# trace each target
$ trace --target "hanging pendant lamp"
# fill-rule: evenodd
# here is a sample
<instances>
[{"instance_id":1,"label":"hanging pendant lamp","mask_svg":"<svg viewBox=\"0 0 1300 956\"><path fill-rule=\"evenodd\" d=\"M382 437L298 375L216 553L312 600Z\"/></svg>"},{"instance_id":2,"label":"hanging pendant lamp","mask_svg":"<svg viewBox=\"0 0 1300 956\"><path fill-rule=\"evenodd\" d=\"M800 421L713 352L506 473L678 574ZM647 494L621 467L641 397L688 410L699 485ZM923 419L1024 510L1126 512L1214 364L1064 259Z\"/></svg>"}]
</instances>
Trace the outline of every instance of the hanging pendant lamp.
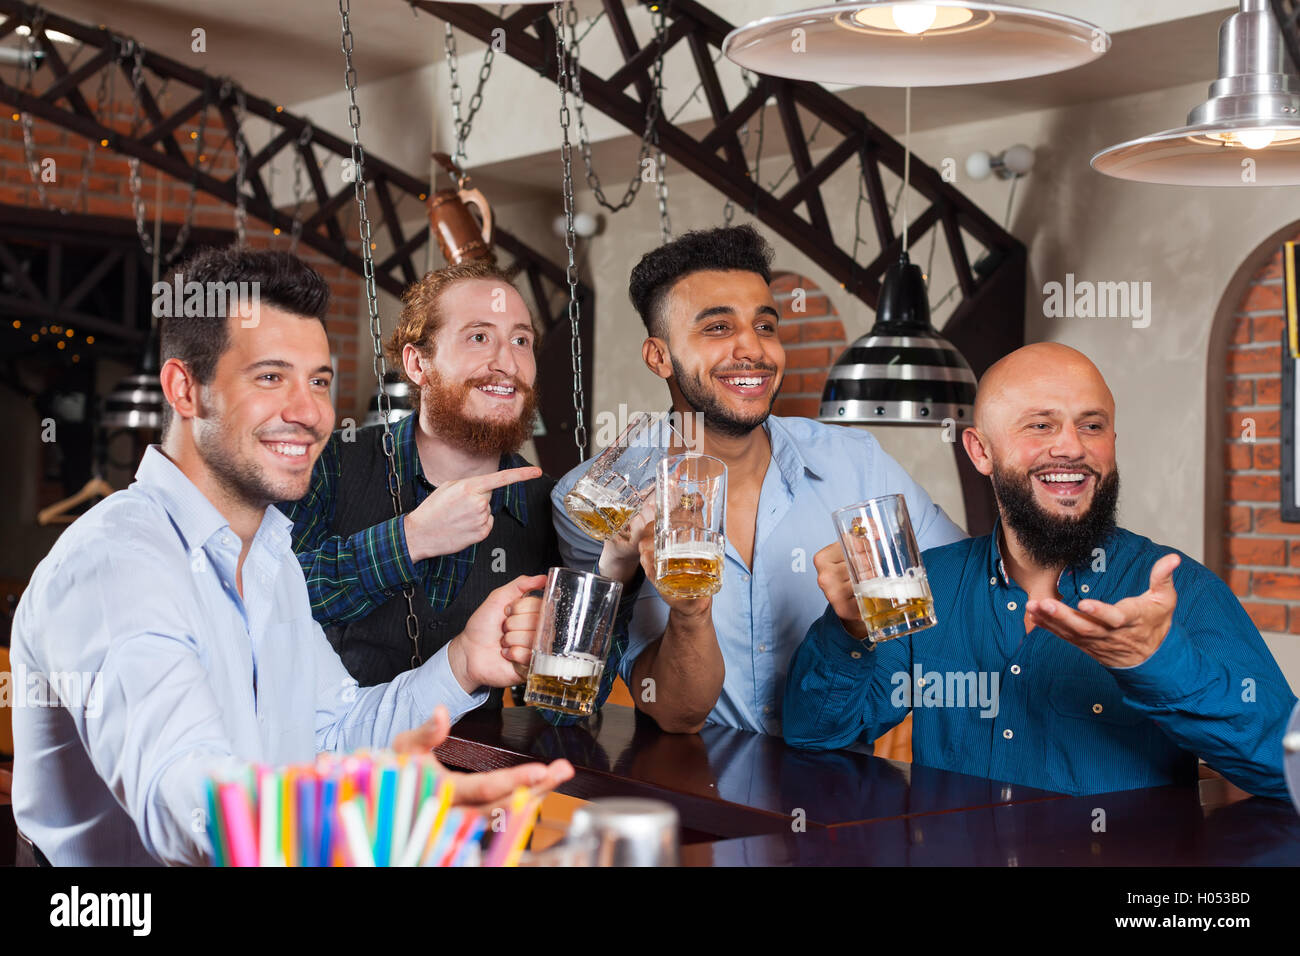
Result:
<instances>
[{"instance_id":1,"label":"hanging pendant lamp","mask_svg":"<svg viewBox=\"0 0 1300 956\"><path fill-rule=\"evenodd\" d=\"M731 32L723 42L723 54L742 67L763 74L799 80L881 87L950 86L1018 79L1075 68L1102 56L1110 47L1109 35L1093 24L1058 14L1013 5L959 0L874 1L836 4L759 19Z\"/></svg>"},{"instance_id":2,"label":"hanging pendant lamp","mask_svg":"<svg viewBox=\"0 0 1300 956\"><path fill-rule=\"evenodd\" d=\"M158 335L155 327L148 336L138 366L134 372L120 380L104 400L100 423L103 428L114 429L160 430L162 426L163 408L165 401L159 378Z\"/></svg>"},{"instance_id":3,"label":"hanging pendant lamp","mask_svg":"<svg viewBox=\"0 0 1300 956\"><path fill-rule=\"evenodd\" d=\"M1190 112L1186 125L1104 149L1091 159L1091 166L1101 173L1126 180L1177 185L1229 186L1253 185L1268 186L1300 184L1300 79L1288 64L1282 33L1267 0L1241 0L1240 11L1228 17L1219 28L1219 78L1210 85L1209 98Z\"/></svg>"},{"instance_id":4,"label":"hanging pendant lamp","mask_svg":"<svg viewBox=\"0 0 1300 956\"><path fill-rule=\"evenodd\" d=\"M886 272L881 289L876 321L870 332L854 341L827 373L818 420L848 424L943 424L946 418L963 425L972 421L977 378L960 352L933 328L923 271L904 254Z\"/></svg>"}]
</instances>

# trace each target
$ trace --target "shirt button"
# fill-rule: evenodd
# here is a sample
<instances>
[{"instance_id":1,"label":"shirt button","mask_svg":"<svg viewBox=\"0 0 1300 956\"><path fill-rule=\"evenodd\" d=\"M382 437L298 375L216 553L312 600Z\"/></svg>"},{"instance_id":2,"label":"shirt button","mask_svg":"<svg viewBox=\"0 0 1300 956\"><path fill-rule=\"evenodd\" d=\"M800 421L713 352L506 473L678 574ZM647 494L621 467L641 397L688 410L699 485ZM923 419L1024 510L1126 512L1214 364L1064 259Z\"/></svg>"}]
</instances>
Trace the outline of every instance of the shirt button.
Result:
<instances>
[{"instance_id":1,"label":"shirt button","mask_svg":"<svg viewBox=\"0 0 1300 956\"><path fill-rule=\"evenodd\" d=\"M990 586L995 586L997 582L997 581L996 577L990 577L989 582Z\"/></svg>"},{"instance_id":2,"label":"shirt button","mask_svg":"<svg viewBox=\"0 0 1300 956\"><path fill-rule=\"evenodd\" d=\"M1014 735L1012 730L1008 728L1003 730L1003 735L1005 739L1012 739Z\"/></svg>"},{"instance_id":3,"label":"shirt button","mask_svg":"<svg viewBox=\"0 0 1300 956\"><path fill-rule=\"evenodd\" d=\"M1013 675L1018 675L1021 671L1021 667L1017 664L1013 664L1010 669L1010 670Z\"/></svg>"},{"instance_id":4,"label":"shirt button","mask_svg":"<svg viewBox=\"0 0 1300 956\"><path fill-rule=\"evenodd\" d=\"M763 654L767 649L765 644L760 644L758 647L758 651Z\"/></svg>"},{"instance_id":5,"label":"shirt button","mask_svg":"<svg viewBox=\"0 0 1300 956\"><path fill-rule=\"evenodd\" d=\"M772 706L764 706L763 711L764 715L770 715L772 711Z\"/></svg>"},{"instance_id":6,"label":"shirt button","mask_svg":"<svg viewBox=\"0 0 1300 956\"><path fill-rule=\"evenodd\" d=\"M1092 705L1092 709L1095 714L1099 714L1103 712L1103 705L1099 703L1095 703Z\"/></svg>"},{"instance_id":7,"label":"shirt button","mask_svg":"<svg viewBox=\"0 0 1300 956\"><path fill-rule=\"evenodd\" d=\"M1008 611L1013 611L1017 610L1018 604L1014 601L1009 601L1006 606Z\"/></svg>"},{"instance_id":8,"label":"shirt button","mask_svg":"<svg viewBox=\"0 0 1300 956\"><path fill-rule=\"evenodd\" d=\"M1079 589L1084 593L1089 593L1090 589L1089 585L1083 584Z\"/></svg>"},{"instance_id":9,"label":"shirt button","mask_svg":"<svg viewBox=\"0 0 1300 956\"><path fill-rule=\"evenodd\" d=\"M850 655L852 659L860 659L862 655L860 651L851 651Z\"/></svg>"},{"instance_id":10,"label":"shirt button","mask_svg":"<svg viewBox=\"0 0 1300 956\"><path fill-rule=\"evenodd\" d=\"M230 542L230 539L228 535L223 535L220 540L220 544L229 546Z\"/></svg>"},{"instance_id":11,"label":"shirt button","mask_svg":"<svg viewBox=\"0 0 1300 956\"><path fill-rule=\"evenodd\" d=\"M749 574L743 573L740 576L742 581L748 581L750 577Z\"/></svg>"}]
</instances>

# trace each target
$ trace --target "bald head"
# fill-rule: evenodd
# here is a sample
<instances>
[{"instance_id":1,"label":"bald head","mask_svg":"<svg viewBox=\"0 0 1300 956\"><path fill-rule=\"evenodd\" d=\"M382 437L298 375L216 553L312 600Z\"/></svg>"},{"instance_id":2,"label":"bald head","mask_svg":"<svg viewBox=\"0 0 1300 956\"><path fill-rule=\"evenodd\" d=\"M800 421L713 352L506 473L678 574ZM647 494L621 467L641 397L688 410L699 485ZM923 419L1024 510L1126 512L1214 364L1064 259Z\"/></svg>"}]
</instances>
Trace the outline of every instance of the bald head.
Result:
<instances>
[{"instance_id":1,"label":"bald head","mask_svg":"<svg viewBox=\"0 0 1300 956\"><path fill-rule=\"evenodd\" d=\"M1025 346L1000 359L989 368L979 382L974 414L975 428L990 438L1017 418L1030 413L1052 410L1102 411L1110 423L1114 418L1114 400L1099 370L1082 352L1061 344L1045 342Z\"/></svg>"},{"instance_id":2,"label":"bald head","mask_svg":"<svg viewBox=\"0 0 1300 956\"><path fill-rule=\"evenodd\" d=\"M1002 520L1034 558L1045 567L1059 567L1079 561L1113 525L1119 480L1115 460L1114 399L1097 367L1081 352L1058 343L1038 343L1018 349L989 368L978 385L974 426L963 431L962 441L976 469L992 479Z\"/></svg>"}]
</instances>

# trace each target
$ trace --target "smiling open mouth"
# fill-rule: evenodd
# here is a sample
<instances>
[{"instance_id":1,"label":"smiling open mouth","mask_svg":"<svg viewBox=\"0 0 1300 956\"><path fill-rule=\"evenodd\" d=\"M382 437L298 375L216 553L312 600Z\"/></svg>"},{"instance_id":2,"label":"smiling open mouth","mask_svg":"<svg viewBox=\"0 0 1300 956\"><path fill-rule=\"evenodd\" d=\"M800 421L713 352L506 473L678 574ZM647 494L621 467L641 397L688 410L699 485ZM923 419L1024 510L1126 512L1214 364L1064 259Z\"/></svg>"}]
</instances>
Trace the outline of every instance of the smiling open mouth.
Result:
<instances>
[{"instance_id":1,"label":"smiling open mouth","mask_svg":"<svg viewBox=\"0 0 1300 956\"><path fill-rule=\"evenodd\" d=\"M1072 497L1082 491L1092 477L1090 473L1082 471L1054 471L1037 473L1034 477L1049 493L1055 496L1065 498Z\"/></svg>"},{"instance_id":2,"label":"smiling open mouth","mask_svg":"<svg viewBox=\"0 0 1300 956\"><path fill-rule=\"evenodd\" d=\"M484 384L476 386L477 390L492 397L503 398L511 398L516 394L516 390L514 386L509 384Z\"/></svg>"},{"instance_id":3,"label":"smiling open mouth","mask_svg":"<svg viewBox=\"0 0 1300 956\"><path fill-rule=\"evenodd\" d=\"M757 397L762 395L767 391L769 382L773 376L769 373L732 374L716 376L719 381L730 390L745 397Z\"/></svg>"},{"instance_id":4,"label":"smiling open mouth","mask_svg":"<svg viewBox=\"0 0 1300 956\"><path fill-rule=\"evenodd\" d=\"M290 459L300 459L306 457L310 444L276 441L262 442L268 449L278 456Z\"/></svg>"}]
</instances>

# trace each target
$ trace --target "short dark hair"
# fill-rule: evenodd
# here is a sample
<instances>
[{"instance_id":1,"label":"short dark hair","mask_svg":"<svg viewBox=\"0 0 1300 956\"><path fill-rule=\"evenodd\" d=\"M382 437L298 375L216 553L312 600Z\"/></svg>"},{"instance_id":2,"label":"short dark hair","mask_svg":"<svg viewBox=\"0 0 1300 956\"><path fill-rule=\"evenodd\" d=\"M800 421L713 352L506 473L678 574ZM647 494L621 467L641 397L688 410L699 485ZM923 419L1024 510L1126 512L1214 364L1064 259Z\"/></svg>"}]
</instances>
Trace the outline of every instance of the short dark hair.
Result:
<instances>
[{"instance_id":1,"label":"short dark hair","mask_svg":"<svg viewBox=\"0 0 1300 956\"><path fill-rule=\"evenodd\" d=\"M691 231L645 254L632 270L629 285L629 296L650 335L662 338L666 332L662 315L663 302L669 290L680 279L697 271L747 271L760 275L766 284L771 282L772 247L752 225L745 225Z\"/></svg>"},{"instance_id":2,"label":"short dark hair","mask_svg":"<svg viewBox=\"0 0 1300 956\"><path fill-rule=\"evenodd\" d=\"M205 289L217 284L236 283L256 284L259 305L268 305L300 316L316 318L323 326L331 295L326 281L316 270L293 254L283 251L258 250L233 245L203 249L167 275L160 276L160 282L170 282L176 273L182 284L198 283ZM175 358L184 363L198 384L210 383L219 359L229 346L228 315L187 315L178 306L159 319L160 362ZM164 402L162 430L167 431L171 418L171 407Z\"/></svg>"}]
</instances>

